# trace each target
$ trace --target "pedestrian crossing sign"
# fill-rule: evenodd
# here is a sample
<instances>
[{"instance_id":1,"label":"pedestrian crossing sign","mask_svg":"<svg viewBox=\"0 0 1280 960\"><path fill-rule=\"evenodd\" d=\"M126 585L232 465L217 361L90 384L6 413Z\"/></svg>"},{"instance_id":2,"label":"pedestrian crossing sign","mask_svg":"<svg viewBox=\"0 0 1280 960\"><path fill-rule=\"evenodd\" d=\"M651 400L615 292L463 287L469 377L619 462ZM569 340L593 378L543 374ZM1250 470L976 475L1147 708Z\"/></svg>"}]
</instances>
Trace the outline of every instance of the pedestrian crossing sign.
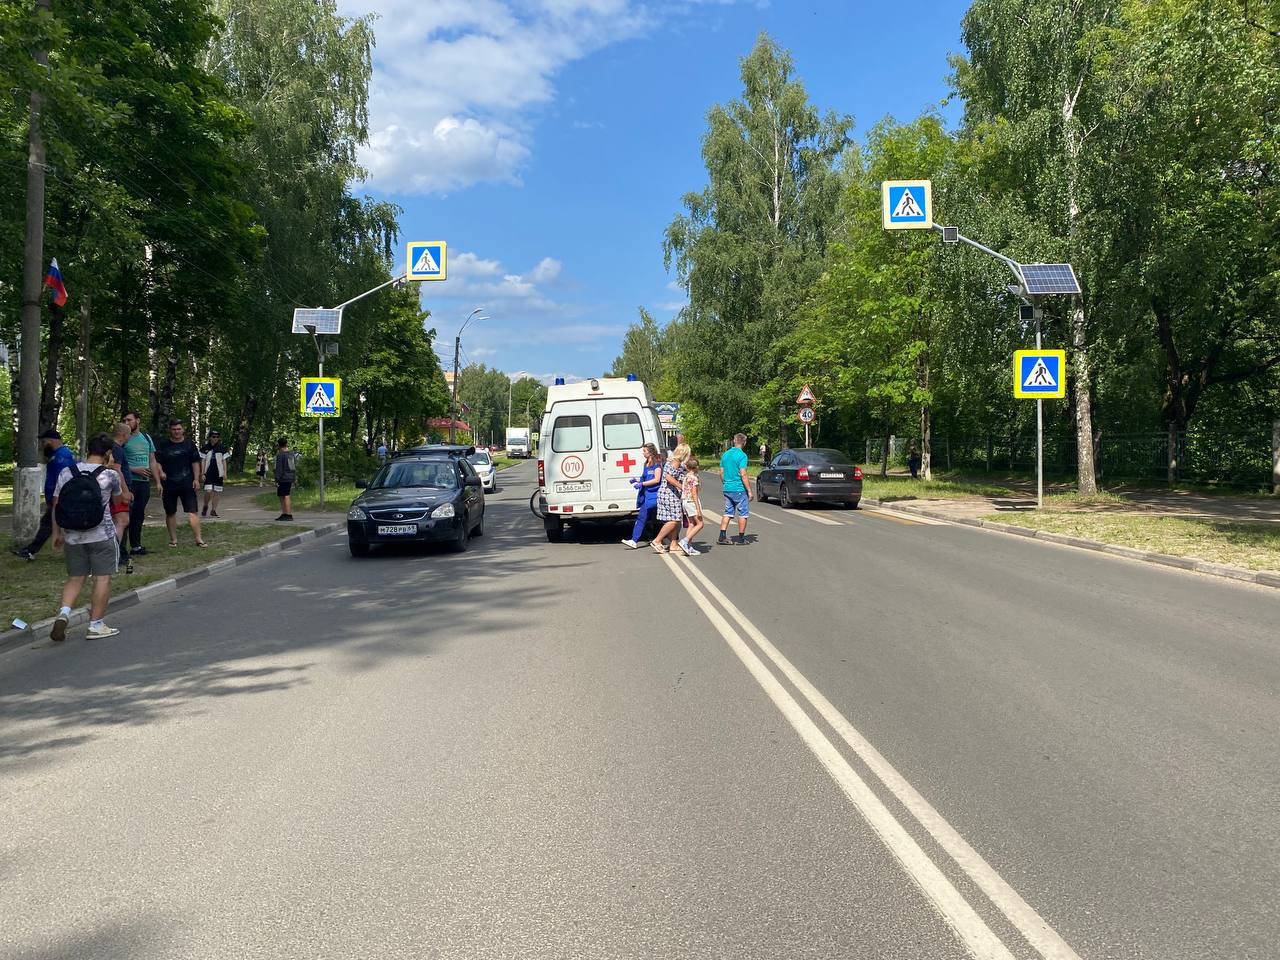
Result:
<instances>
[{"instance_id":1,"label":"pedestrian crossing sign","mask_svg":"<svg viewBox=\"0 0 1280 960\"><path fill-rule=\"evenodd\" d=\"M340 417L341 380L334 378L302 378L300 393L300 411L304 416L323 417Z\"/></svg>"},{"instance_id":2,"label":"pedestrian crossing sign","mask_svg":"<svg viewBox=\"0 0 1280 960\"><path fill-rule=\"evenodd\" d=\"M430 241L428 242L410 242L407 247L406 278L411 281L444 281L447 277L447 243L443 241Z\"/></svg>"},{"instance_id":3,"label":"pedestrian crossing sign","mask_svg":"<svg viewBox=\"0 0 1280 960\"><path fill-rule=\"evenodd\" d=\"M1065 350L1016 350L1014 361L1014 395L1018 398L1058 399L1065 398L1066 360Z\"/></svg>"},{"instance_id":4,"label":"pedestrian crossing sign","mask_svg":"<svg viewBox=\"0 0 1280 960\"><path fill-rule=\"evenodd\" d=\"M933 229L931 180L915 181L883 181L882 186L882 221L884 229Z\"/></svg>"}]
</instances>

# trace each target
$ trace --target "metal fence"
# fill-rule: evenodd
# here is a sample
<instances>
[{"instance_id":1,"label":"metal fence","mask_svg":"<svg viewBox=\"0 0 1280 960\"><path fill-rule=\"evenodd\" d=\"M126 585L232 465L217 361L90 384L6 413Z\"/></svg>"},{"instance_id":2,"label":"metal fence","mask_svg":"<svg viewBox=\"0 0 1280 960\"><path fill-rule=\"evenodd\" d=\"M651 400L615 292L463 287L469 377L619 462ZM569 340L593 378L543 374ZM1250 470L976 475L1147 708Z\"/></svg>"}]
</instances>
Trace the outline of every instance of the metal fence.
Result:
<instances>
[{"instance_id":1,"label":"metal fence","mask_svg":"<svg viewBox=\"0 0 1280 960\"><path fill-rule=\"evenodd\" d=\"M1198 429L1173 434L1175 474L1177 481L1267 487L1272 484L1273 446L1272 426L1268 424L1246 432L1227 432ZM936 435L932 443L933 469L973 472L1018 472L1035 470L1035 434L998 434L978 436ZM1100 481L1165 481L1169 476L1170 432L1103 433L1095 438L1095 471ZM1044 440L1045 471L1052 474L1074 474L1077 464L1075 434L1046 433ZM904 468L910 444L920 445L917 437L889 437L889 463L892 468ZM886 437L865 438L862 450L851 451L872 468L883 461Z\"/></svg>"}]
</instances>

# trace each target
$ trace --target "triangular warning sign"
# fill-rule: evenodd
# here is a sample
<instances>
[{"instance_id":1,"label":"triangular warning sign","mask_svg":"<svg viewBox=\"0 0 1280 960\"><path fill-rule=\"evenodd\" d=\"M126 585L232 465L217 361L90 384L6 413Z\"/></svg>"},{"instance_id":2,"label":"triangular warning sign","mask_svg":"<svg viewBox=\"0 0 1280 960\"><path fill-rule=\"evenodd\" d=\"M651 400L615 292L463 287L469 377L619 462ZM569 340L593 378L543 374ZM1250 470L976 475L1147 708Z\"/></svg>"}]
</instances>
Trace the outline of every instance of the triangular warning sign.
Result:
<instances>
[{"instance_id":1,"label":"triangular warning sign","mask_svg":"<svg viewBox=\"0 0 1280 960\"><path fill-rule=\"evenodd\" d=\"M816 396L809 385L805 384L796 400L797 404L816 403Z\"/></svg>"},{"instance_id":2,"label":"triangular warning sign","mask_svg":"<svg viewBox=\"0 0 1280 960\"><path fill-rule=\"evenodd\" d=\"M1032 388L1057 389L1057 382L1042 357L1037 357L1034 365L1022 383L1023 389Z\"/></svg>"},{"instance_id":3,"label":"triangular warning sign","mask_svg":"<svg viewBox=\"0 0 1280 960\"><path fill-rule=\"evenodd\" d=\"M420 256L413 267L413 273L440 273L440 266L433 256L431 247L423 247Z\"/></svg>"},{"instance_id":4,"label":"triangular warning sign","mask_svg":"<svg viewBox=\"0 0 1280 960\"><path fill-rule=\"evenodd\" d=\"M904 189L898 203L892 213L892 218L916 218L925 216L910 189Z\"/></svg>"},{"instance_id":5,"label":"triangular warning sign","mask_svg":"<svg viewBox=\"0 0 1280 960\"><path fill-rule=\"evenodd\" d=\"M319 410L333 410L334 406L323 384L317 384L314 391L307 404L308 411Z\"/></svg>"}]
</instances>

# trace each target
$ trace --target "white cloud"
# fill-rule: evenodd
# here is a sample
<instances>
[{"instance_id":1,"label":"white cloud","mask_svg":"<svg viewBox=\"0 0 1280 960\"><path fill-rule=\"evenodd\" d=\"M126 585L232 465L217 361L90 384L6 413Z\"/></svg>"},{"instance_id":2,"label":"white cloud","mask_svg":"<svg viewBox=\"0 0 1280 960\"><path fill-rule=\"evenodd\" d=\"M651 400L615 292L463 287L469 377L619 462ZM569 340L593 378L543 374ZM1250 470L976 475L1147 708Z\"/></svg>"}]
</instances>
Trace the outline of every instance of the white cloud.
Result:
<instances>
[{"instance_id":1,"label":"white cloud","mask_svg":"<svg viewBox=\"0 0 1280 960\"><path fill-rule=\"evenodd\" d=\"M669 311L673 312L678 311L689 305L686 299L681 301L668 301L657 304L657 309L664 311Z\"/></svg>"},{"instance_id":2,"label":"white cloud","mask_svg":"<svg viewBox=\"0 0 1280 960\"><path fill-rule=\"evenodd\" d=\"M534 268L530 276L535 283L549 283L555 280L561 272L563 265L560 261L550 257L545 257Z\"/></svg>"},{"instance_id":3,"label":"white cloud","mask_svg":"<svg viewBox=\"0 0 1280 960\"><path fill-rule=\"evenodd\" d=\"M368 186L392 193L441 193L484 182L519 184L521 171L532 156L532 129L538 111L556 98L555 78L568 65L599 50L651 30L659 22L688 16L691 0L338 0L339 14L351 17L375 15L374 72L370 90L370 137L360 156L369 173ZM726 6L738 0L694 0ZM577 121L579 128L603 126L595 121Z\"/></svg>"},{"instance_id":4,"label":"white cloud","mask_svg":"<svg viewBox=\"0 0 1280 960\"><path fill-rule=\"evenodd\" d=\"M562 261L551 257L544 257L524 273L510 272L499 260L482 258L473 252L458 252L450 255L447 281L432 285L425 293L430 299L471 303L482 306L490 313L510 313L514 310L539 312L560 311L567 313L573 310L548 296L545 288L553 285L563 270Z\"/></svg>"}]
</instances>

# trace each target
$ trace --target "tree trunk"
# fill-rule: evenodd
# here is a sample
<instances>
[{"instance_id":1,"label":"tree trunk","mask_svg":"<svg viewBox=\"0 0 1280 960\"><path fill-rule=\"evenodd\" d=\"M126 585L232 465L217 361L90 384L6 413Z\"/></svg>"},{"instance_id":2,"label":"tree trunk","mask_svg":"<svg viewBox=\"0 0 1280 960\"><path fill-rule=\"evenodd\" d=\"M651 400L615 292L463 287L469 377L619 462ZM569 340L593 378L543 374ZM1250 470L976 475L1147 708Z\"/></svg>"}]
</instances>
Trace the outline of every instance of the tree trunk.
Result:
<instances>
[{"instance_id":1,"label":"tree trunk","mask_svg":"<svg viewBox=\"0 0 1280 960\"><path fill-rule=\"evenodd\" d=\"M86 293L81 297L80 308L81 329L80 334L80 381L76 407L77 431L77 442L80 450L87 455L88 426L89 413L88 402L90 375L91 325L91 297Z\"/></svg>"},{"instance_id":2,"label":"tree trunk","mask_svg":"<svg viewBox=\"0 0 1280 960\"><path fill-rule=\"evenodd\" d=\"M882 457L880 475L882 477L887 477L890 452L890 446L891 436L887 431L884 437L884 441L882 451Z\"/></svg>"},{"instance_id":3,"label":"tree trunk","mask_svg":"<svg viewBox=\"0 0 1280 960\"><path fill-rule=\"evenodd\" d=\"M932 434L931 411L929 405L922 405L920 409L921 444L921 465L920 470L922 478L926 480L931 480L931 454Z\"/></svg>"},{"instance_id":4,"label":"tree trunk","mask_svg":"<svg viewBox=\"0 0 1280 960\"><path fill-rule=\"evenodd\" d=\"M62 388L62 352L63 348L65 311L58 307L53 307L50 311L48 331L45 375L41 393L39 412L39 424L41 432L57 428L61 404Z\"/></svg>"},{"instance_id":5,"label":"tree trunk","mask_svg":"<svg viewBox=\"0 0 1280 960\"><path fill-rule=\"evenodd\" d=\"M1170 420L1167 425L1167 481L1170 486L1176 485L1179 479L1179 452L1178 448L1179 426L1175 421Z\"/></svg>"},{"instance_id":6,"label":"tree trunk","mask_svg":"<svg viewBox=\"0 0 1280 960\"><path fill-rule=\"evenodd\" d=\"M1077 452L1077 487L1080 495L1093 496L1097 491L1092 444L1093 433L1087 333L1087 318L1082 295L1074 298L1070 321L1074 373ZM1080 209L1078 192L1079 160L1083 144L1079 121L1074 111L1084 82L1082 78L1073 95L1069 89L1065 92L1062 110L1066 156L1066 196L1069 232L1072 251L1080 251L1079 230Z\"/></svg>"},{"instance_id":7,"label":"tree trunk","mask_svg":"<svg viewBox=\"0 0 1280 960\"><path fill-rule=\"evenodd\" d=\"M258 403L258 397L251 392L245 396L237 422L234 447L231 454L230 467L231 472L239 473L244 471L251 434Z\"/></svg>"}]
</instances>

